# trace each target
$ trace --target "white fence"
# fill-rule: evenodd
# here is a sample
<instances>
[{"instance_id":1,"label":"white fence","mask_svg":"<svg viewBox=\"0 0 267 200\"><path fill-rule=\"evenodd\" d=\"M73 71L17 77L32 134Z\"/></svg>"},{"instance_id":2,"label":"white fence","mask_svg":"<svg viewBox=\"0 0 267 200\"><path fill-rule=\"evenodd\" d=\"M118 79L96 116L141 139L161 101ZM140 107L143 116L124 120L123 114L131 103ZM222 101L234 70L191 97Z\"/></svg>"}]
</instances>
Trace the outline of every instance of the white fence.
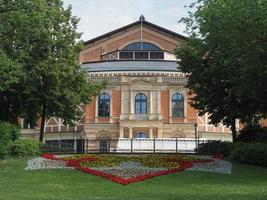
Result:
<instances>
[{"instance_id":1,"label":"white fence","mask_svg":"<svg viewBox=\"0 0 267 200\"><path fill-rule=\"evenodd\" d=\"M157 139L119 139L115 141L111 140L110 147L110 151L113 152L169 152L190 153L194 153L197 146L200 144L208 142L208 140L204 139L200 139L196 141L195 139L183 138L184 139L168 138L161 139L155 138Z\"/></svg>"},{"instance_id":2,"label":"white fence","mask_svg":"<svg viewBox=\"0 0 267 200\"><path fill-rule=\"evenodd\" d=\"M196 148L200 145L204 143L208 143L212 142L211 140L203 139L182 138L183 139L175 138L159 138L131 139L126 138L120 139L92 139L84 138L86 139L68 140L62 140L46 141L44 148L45 152L70 153L88 153L107 152L130 153L191 153L196 153Z\"/></svg>"}]
</instances>

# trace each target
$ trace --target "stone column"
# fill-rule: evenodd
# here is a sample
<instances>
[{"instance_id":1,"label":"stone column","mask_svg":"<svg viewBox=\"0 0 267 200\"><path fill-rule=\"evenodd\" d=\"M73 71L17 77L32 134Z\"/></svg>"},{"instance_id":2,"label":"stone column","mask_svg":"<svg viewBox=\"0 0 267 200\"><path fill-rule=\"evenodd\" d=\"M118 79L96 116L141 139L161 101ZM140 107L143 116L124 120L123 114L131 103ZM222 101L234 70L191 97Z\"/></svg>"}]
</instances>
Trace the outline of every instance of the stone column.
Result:
<instances>
[{"instance_id":1,"label":"stone column","mask_svg":"<svg viewBox=\"0 0 267 200\"><path fill-rule=\"evenodd\" d=\"M112 123L113 121L113 117L112 119L113 115L113 97L112 92L111 90L111 94L110 97L111 95L110 104L110 114L109 123Z\"/></svg>"},{"instance_id":2,"label":"stone column","mask_svg":"<svg viewBox=\"0 0 267 200\"><path fill-rule=\"evenodd\" d=\"M98 96L96 96L95 99L95 123L99 122L98 121Z\"/></svg>"},{"instance_id":3,"label":"stone column","mask_svg":"<svg viewBox=\"0 0 267 200\"><path fill-rule=\"evenodd\" d=\"M134 102L133 91L130 90L130 113L131 115L134 114Z\"/></svg>"},{"instance_id":4,"label":"stone column","mask_svg":"<svg viewBox=\"0 0 267 200\"><path fill-rule=\"evenodd\" d=\"M161 91L159 91L161 90L157 91L157 110L158 120L162 120L161 105Z\"/></svg>"},{"instance_id":5,"label":"stone column","mask_svg":"<svg viewBox=\"0 0 267 200\"><path fill-rule=\"evenodd\" d=\"M149 130L149 138L153 138L153 127L150 127Z\"/></svg>"},{"instance_id":6,"label":"stone column","mask_svg":"<svg viewBox=\"0 0 267 200\"><path fill-rule=\"evenodd\" d=\"M149 102L150 104L149 109L150 107L149 112L151 114L153 114L153 91L149 91Z\"/></svg>"},{"instance_id":7,"label":"stone column","mask_svg":"<svg viewBox=\"0 0 267 200\"><path fill-rule=\"evenodd\" d=\"M119 138L124 138L124 127L121 127L120 125L119 132Z\"/></svg>"},{"instance_id":8,"label":"stone column","mask_svg":"<svg viewBox=\"0 0 267 200\"><path fill-rule=\"evenodd\" d=\"M130 139L133 138L133 128L131 127L129 127L129 137Z\"/></svg>"},{"instance_id":9,"label":"stone column","mask_svg":"<svg viewBox=\"0 0 267 200\"><path fill-rule=\"evenodd\" d=\"M161 91L157 91L157 110L158 114L161 114Z\"/></svg>"},{"instance_id":10,"label":"stone column","mask_svg":"<svg viewBox=\"0 0 267 200\"><path fill-rule=\"evenodd\" d=\"M162 138L162 127L158 127L158 138Z\"/></svg>"}]
</instances>

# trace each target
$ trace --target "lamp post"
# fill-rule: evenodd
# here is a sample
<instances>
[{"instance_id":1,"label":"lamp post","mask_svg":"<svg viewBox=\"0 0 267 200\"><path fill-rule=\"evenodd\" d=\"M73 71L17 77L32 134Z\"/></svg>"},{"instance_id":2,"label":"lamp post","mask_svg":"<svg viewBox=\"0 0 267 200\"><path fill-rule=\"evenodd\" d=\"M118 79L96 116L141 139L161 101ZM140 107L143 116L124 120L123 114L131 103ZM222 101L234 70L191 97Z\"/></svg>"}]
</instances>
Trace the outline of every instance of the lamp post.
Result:
<instances>
[{"instance_id":1,"label":"lamp post","mask_svg":"<svg viewBox=\"0 0 267 200\"><path fill-rule=\"evenodd\" d=\"M198 124L196 123L194 124L195 132L195 148L197 153L197 146L198 148L197 139L197 130Z\"/></svg>"}]
</instances>

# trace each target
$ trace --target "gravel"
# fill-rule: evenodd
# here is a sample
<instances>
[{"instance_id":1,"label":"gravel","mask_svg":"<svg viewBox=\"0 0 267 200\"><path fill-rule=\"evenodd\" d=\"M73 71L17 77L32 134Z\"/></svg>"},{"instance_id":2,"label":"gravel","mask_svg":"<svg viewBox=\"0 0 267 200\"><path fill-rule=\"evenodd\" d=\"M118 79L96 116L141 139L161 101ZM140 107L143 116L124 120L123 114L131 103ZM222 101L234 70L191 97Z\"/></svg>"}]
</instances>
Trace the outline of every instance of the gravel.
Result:
<instances>
[{"instance_id":1,"label":"gravel","mask_svg":"<svg viewBox=\"0 0 267 200\"><path fill-rule=\"evenodd\" d=\"M40 157L36 158L35 158L28 161L27 166L25 169L25 170L29 170L46 169L55 169L72 168L66 166L66 161L55 160L51 160Z\"/></svg>"}]
</instances>

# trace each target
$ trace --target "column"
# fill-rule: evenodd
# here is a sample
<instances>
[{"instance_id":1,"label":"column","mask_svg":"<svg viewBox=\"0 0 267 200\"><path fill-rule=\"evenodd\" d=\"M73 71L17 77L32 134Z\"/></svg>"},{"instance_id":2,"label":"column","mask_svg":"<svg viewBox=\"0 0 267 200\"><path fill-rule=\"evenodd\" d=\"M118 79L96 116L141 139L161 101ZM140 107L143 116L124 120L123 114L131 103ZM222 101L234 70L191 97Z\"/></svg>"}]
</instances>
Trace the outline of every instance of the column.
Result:
<instances>
[{"instance_id":1,"label":"column","mask_svg":"<svg viewBox=\"0 0 267 200\"><path fill-rule=\"evenodd\" d=\"M162 138L162 128L160 127L158 127L158 138Z\"/></svg>"},{"instance_id":2,"label":"column","mask_svg":"<svg viewBox=\"0 0 267 200\"><path fill-rule=\"evenodd\" d=\"M153 138L153 127L150 127L149 130L149 138Z\"/></svg>"},{"instance_id":3,"label":"column","mask_svg":"<svg viewBox=\"0 0 267 200\"><path fill-rule=\"evenodd\" d=\"M133 138L133 128L131 127L129 127L129 137L130 139Z\"/></svg>"},{"instance_id":4,"label":"column","mask_svg":"<svg viewBox=\"0 0 267 200\"><path fill-rule=\"evenodd\" d=\"M158 120L162 120L161 107L161 91L159 91L161 90L157 91L157 108Z\"/></svg>"},{"instance_id":5,"label":"column","mask_svg":"<svg viewBox=\"0 0 267 200\"><path fill-rule=\"evenodd\" d=\"M134 114L134 102L133 91L130 90L130 114Z\"/></svg>"},{"instance_id":6,"label":"column","mask_svg":"<svg viewBox=\"0 0 267 200\"><path fill-rule=\"evenodd\" d=\"M98 96L96 96L95 99L95 123L99 122L98 121Z\"/></svg>"},{"instance_id":7,"label":"column","mask_svg":"<svg viewBox=\"0 0 267 200\"><path fill-rule=\"evenodd\" d=\"M119 132L119 138L124 138L124 127L120 127Z\"/></svg>"},{"instance_id":8,"label":"column","mask_svg":"<svg viewBox=\"0 0 267 200\"><path fill-rule=\"evenodd\" d=\"M157 91L157 108L158 114L161 114L161 91Z\"/></svg>"},{"instance_id":9,"label":"column","mask_svg":"<svg viewBox=\"0 0 267 200\"><path fill-rule=\"evenodd\" d=\"M112 123L113 121L113 117L112 119L113 115L113 91L111 91L110 97L111 95L110 104L110 114L109 123Z\"/></svg>"},{"instance_id":10,"label":"column","mask_svg":"<svg viewBox=\"0 0 267 200\"><path fill-rule=\"evenodd\" d=\"M150 106L149 109L150 107L149 112L151 114L153 114L153 91L149 91L149 97L150 99L149 100Z\"/></svg>"}]
</instances>

